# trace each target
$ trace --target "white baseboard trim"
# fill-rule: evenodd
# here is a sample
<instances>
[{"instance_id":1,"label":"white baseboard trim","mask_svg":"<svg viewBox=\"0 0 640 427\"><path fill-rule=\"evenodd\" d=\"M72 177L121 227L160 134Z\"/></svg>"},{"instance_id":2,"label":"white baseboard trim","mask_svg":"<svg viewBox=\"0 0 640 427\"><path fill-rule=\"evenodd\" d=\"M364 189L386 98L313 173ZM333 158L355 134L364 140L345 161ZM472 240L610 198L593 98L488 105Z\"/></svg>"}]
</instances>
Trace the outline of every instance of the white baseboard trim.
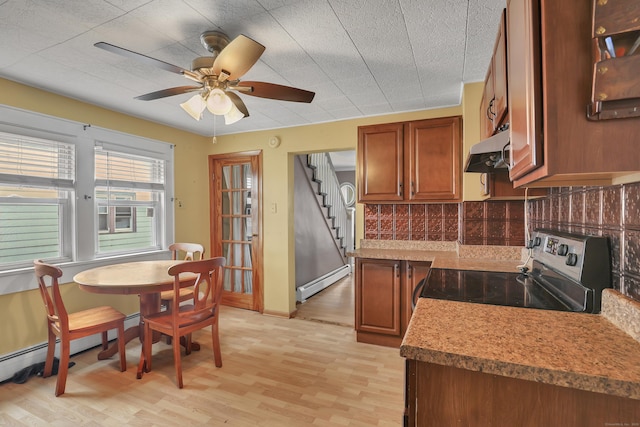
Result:
<instances>
[{"instance_id":1,"label":"white baseboard trim","mask_svg":"<svg viewBox=\"0 0 640 427\"><path fill-rule=\"evenodd\" d=\"M31 365L45 361L47 349L47 342L45 342L7 354L0 356L0 382L4 381L13 377L16 372ZM71 341L70 346L70 352L72 356L78 353L97 346L101 344L101 338L99 334ZM139 312L128 316L125 320L125 329L139 324ZM117 330L112 330L108 332L109 340L115 339L117 335ZM59 341L56 341L56 347L55 356L59 358Z\"/></svg>"},{"instance_id":2,"label":"white baseboard trim","mask_svg":"<svg viewBox=\"0 0 640 427\"><path fill-rule=\"evenodd\" d=\"M298 287L296 290L296 297L297 301L304 302L308 298L324 289L351 273L352 269L350 264L346 264L333 271L322 276L310 282Z\"/></svg>"}]
</instances>

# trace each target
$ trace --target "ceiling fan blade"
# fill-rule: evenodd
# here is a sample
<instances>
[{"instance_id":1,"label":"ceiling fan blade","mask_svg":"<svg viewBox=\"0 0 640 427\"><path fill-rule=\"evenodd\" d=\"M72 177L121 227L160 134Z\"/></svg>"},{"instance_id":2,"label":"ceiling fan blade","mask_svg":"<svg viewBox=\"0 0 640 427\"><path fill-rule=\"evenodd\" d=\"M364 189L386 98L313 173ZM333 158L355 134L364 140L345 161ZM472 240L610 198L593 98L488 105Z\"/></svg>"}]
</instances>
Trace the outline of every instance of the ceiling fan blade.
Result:
<instances>
[{"instance_id":1,"label":"ceiling fan blade","mask_svg":"<svg viewBox=\"0 0 640 427\"><path fill-rule=\"evenodd\" d=\"M240 97L236 94L230 91L226 91L227 96L229 97L238 109L239 111L243 113L245 117L249 117L249 113L247 108L246 106Z\"/></svg>"},{"instance_id":2,"label":"ceiling fan blade","mask_svg":"<svg viewBox=\"0 0 640 427\"><path fill-rule=\"evenodd\" d=\"M201 90L203 86L181 86L179 87L170 88L142 95L135 97L135 99L147 101L181 94Z\"/></svg>"},{"instance_id":3,"label":"ceiling fan blade","mask_svg":"<svg viewBox=\"0 0 640 427\"><path fill-rule=\"evenodd\" d=\"M238 88L249 87L253 89L242 93L249 95L265 98L288 101L310 103L313 99L316 93L305 90L287 86L264 82L246 81L238 82Z\"/></svg>"},{"instance_id":4,"label":"ceiling fan blade","mask_svg":"<svg viewBox=\"0 0 640 427\"><path fill-rule=\"evenodd\" d=\"M259 43L243 35L239 35L226 46L219 54L216 58L213 65L213 70L214 74L219 75L223 69L229 75L228 80L237 80L247 72L258 60L266 48Z\"/></svg>"},{"instance_id":5,"label":"ceiling fan blade","mask_svg":"<svg viewBox=\"0 0 640 427\"><path fill-rule=\"evenodd\" d=\"M180 67L154 58L120 47L104 42L99 42L94 44L94 46L119 55L140 61L149 65L157 67L165 70L171 72L191 77L195 74L189 70L184 69Z\"/></svg>"}]
</instances>

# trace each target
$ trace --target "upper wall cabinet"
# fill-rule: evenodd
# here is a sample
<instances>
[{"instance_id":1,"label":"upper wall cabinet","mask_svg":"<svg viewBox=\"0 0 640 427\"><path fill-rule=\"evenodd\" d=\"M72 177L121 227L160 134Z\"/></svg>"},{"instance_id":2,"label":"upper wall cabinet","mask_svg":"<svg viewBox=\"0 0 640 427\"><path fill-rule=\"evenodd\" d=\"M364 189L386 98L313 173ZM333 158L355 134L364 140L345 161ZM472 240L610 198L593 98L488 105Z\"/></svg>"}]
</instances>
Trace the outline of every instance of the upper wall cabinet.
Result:
<instances>
[{"instance_id":1,"label":"upper wall cabinet","mask_svg":"<svg viewBox=\"0 0 640 427\"><path fill-rule=\"evenodd\" d=\"M486 77L483 95L481 102L480 116L482 137L486 138L494 134L501 126L505 125L508 110L507 79L507 62L506 39L506 9L501 16L500 23L492 57Z\"/></svg>"},{"instance_id":2,"label":"upper wall cabinet","mask_svg":"<svg viewBox=\"0 0 640 427\"><path fill-rule=\"evenodd\" d=\"M509 104L511 148L511 165L510 176L516 186L532 186L609 185L632 178L640 169L640 151L637 145L637 139L640 132L640 117L611 120L589 120L588 115L591 104L594 43L591 37L593 11L591 3L583 0L507 0L507 41ZM603 1L613 8L623 8L625 4L635 2L635 6L626 11L619 9L621 14L633 15L629 20L637 22L639 10L637 1ZM621 75L618 83L628 84Z\"/></svg>"},{"instance_id":3,"label":"upper wall cabinet","mask_svg":"<svg viewBox=\"0 0 640 427\"><path fill-rule=\"evenodd\" d=\"M364 203L460 201L462 176L461 161L461 136L462 121L460 116L358 127L358 202Z\"/></svg>"}]
</instances>

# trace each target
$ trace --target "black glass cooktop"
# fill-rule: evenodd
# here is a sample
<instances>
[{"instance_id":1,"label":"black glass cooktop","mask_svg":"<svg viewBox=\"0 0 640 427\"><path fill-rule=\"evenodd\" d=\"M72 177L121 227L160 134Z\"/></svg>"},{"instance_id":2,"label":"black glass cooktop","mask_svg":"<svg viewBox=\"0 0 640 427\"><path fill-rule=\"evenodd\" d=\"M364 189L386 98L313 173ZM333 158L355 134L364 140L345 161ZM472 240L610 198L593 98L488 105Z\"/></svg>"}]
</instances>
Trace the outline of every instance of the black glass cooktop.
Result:
<instances>
[{"instance_id":1,"label":"black glass cooktop","mask_svg":"<svg viewBox=\"0 0 640 427\"><path fill-rule=\"evenodd\" d=\"M566 311L572 310L556 298L529 276L519 273L443 269L433 268L429 272L425 286L420 295L422 297L476 303Z\"/></svg>"}]
</instances>

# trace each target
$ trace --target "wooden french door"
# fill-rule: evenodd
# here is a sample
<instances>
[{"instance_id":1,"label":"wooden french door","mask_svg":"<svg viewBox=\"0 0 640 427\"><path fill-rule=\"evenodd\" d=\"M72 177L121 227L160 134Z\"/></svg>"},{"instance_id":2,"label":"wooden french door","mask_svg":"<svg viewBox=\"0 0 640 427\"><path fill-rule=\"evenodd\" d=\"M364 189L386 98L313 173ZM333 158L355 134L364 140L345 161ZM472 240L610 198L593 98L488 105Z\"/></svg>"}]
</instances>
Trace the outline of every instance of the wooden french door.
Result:
<instances>
[{"instance_id":1,"label":"wooden french door","mask_svg":"<svg viewBox=\"0 0 640 427\"><path fill-rule=\"evenodd\" d=\"M211 202L211 244L212 256L222 256L226 258L222 304L230 306L263 312L262 270L262 185L261 181L262 157L261 152L231 154L213 155L209 158Z\"/></svg>"}]
</instances>

